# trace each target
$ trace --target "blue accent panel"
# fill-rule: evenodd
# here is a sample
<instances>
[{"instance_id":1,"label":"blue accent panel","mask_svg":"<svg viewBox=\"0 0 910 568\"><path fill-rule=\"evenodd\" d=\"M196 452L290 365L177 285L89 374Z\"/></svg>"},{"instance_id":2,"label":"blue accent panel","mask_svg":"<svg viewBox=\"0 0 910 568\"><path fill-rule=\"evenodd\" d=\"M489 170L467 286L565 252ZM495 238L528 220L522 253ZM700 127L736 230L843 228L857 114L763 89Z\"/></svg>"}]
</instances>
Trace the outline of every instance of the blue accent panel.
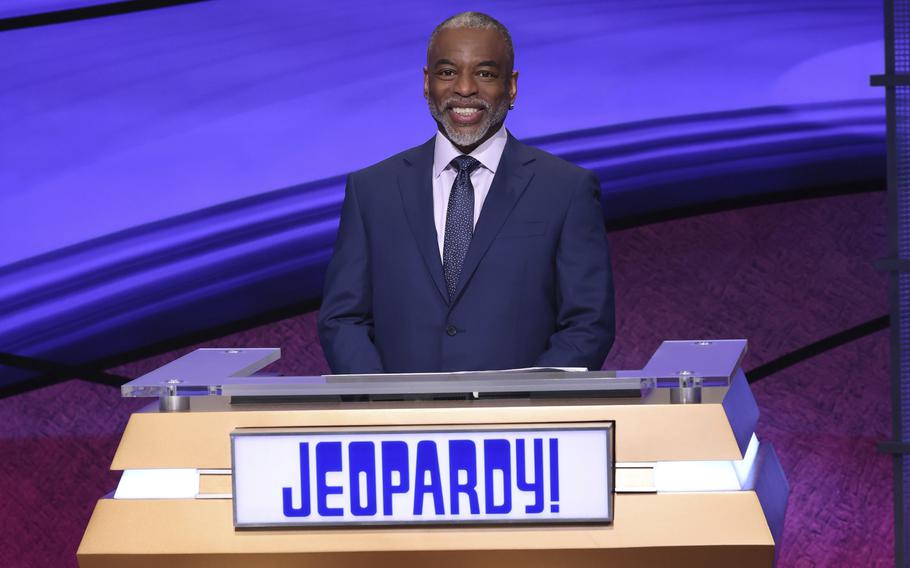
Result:
<instances>
[{"instance_id":1,"label":"blue accent panel","mask_svg":"<svg viewBox=\"0 0 910 568\"><path fill-rule=\"evenodd\" d=\"M676 379L681 371L687 371L706 380L712 379L711 384L719 383L726 385L741 362L747 348L747 341L743 339L733 339L731 340L713 340L706 342L700 342L693 340L673 340L663 341L641 371L642 376L657 378L671 378Z\"/></svg>"},{"instance_id":2,"label":"blue accent panel","mask_svg":"<svg viewBox=\"0 0 910 568\"><path fill-rule=\"evenodd\" d=\"M754 432L759 418L759 409L748 383L746 376L742 369L738 368L734 375L730 386L722 404L729 421L741 455L744 455Z\"/></svg>"},{"instance_id":3,"label":"blue accent panel","mask_svg":"<svg viewBox=\"0 0 910 568\"><path fill-rule=\"evenodd\" d=\"M790 488L772 443L761 443L756 458L756 463L754 467L754 476L752 489L756 492L775 544L775 555L780 548Z\"/></svg>"}]
</instances>

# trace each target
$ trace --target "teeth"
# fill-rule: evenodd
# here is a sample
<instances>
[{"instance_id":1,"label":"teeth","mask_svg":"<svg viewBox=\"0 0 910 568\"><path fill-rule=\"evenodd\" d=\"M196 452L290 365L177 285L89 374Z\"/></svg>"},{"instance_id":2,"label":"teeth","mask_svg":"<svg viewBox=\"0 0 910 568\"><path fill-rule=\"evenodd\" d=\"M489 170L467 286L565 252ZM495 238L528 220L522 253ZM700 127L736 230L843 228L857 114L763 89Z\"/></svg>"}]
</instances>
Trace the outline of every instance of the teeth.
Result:
<instances>
[{"instance_id":1,"label":"teeth","mask_svg":"<svg viewBox=\"0 0 910 568\"><path fill-rule=\"evenodd\" d=\"M473 114L479 111L475 108L458 107L454 107L452 110L456 113L464 116Z\"/></svg>"}]
</instances>

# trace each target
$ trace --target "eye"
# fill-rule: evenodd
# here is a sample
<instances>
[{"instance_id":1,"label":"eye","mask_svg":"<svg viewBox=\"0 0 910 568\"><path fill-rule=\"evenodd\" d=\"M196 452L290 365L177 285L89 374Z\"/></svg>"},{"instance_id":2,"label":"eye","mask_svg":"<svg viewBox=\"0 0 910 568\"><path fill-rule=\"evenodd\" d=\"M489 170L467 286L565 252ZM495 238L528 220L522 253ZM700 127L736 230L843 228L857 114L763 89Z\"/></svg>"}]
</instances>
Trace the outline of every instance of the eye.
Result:
<instances>
[{"instance_id":1,"label":"eye","mask_svg":"<svg viewBox=\"0 0 910 568\"><path fill-rule=\"evenodd\" d=\"M454 69L447 68L445 69L441 69L436 72L436 76L444 78L453 78L456 74Z\"/></svg>"},{"instance_id":2,"label":"eye","mask_svg":"<svg viewBox=\"0 0 910 568\"><path fill-rule=\"evenodd\" d=\"M482 70L477 72L477 76L480 78L485 79L494 79L498 77L499 76L495 73L491 71L486 70Z\"/></svg>"}]
</instances>

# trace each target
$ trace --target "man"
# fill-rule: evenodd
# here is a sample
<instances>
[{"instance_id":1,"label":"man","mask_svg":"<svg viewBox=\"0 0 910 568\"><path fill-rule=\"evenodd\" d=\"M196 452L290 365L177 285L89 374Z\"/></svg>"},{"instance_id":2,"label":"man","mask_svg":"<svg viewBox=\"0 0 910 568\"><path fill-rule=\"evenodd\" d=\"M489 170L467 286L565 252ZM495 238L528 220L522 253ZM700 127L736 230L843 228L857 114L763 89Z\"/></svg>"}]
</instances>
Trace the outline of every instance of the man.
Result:
<instances>
[{"instance_id":1,"label":"man","mask_svg":"<svg viewBox=\"0 0 910 568\"><path fill-rule=\"evenodd\" d=\"M439 130L430 141L349 176L334 257L329 265L319 323L320 340L334 373L422 372L496 369L532 366L574 366L600 368L614 337L613 292L598 180L592 173L517 141L503 128L504 121L517 96L517 81L511 37L504 26L486 14L465 11L442 22L431 35L424 74L424 94Z\"/></svg>"}]
</instances>

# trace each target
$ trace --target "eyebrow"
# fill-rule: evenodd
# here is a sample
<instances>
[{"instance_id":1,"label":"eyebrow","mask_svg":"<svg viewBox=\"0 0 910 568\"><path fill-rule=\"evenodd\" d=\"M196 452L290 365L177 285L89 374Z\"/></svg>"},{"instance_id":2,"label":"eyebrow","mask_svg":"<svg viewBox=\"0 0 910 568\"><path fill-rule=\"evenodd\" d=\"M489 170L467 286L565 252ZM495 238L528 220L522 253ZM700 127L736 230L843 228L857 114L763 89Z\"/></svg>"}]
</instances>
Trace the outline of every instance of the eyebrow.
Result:
<instances>
[{"instance_id":1,"label":"eyebrow","mask_svg":"<svg viewBox=\"0 0 910 568\"><path fill-rule=\"evenodd\" d=\"M500 66L498 62L494 60L487 60L476 63L476 67L494 67L499 68ZM448 59L440 59L435 62L434 66L446 65L457 66L454 62Z\"/></svg>"}]
</instances>

